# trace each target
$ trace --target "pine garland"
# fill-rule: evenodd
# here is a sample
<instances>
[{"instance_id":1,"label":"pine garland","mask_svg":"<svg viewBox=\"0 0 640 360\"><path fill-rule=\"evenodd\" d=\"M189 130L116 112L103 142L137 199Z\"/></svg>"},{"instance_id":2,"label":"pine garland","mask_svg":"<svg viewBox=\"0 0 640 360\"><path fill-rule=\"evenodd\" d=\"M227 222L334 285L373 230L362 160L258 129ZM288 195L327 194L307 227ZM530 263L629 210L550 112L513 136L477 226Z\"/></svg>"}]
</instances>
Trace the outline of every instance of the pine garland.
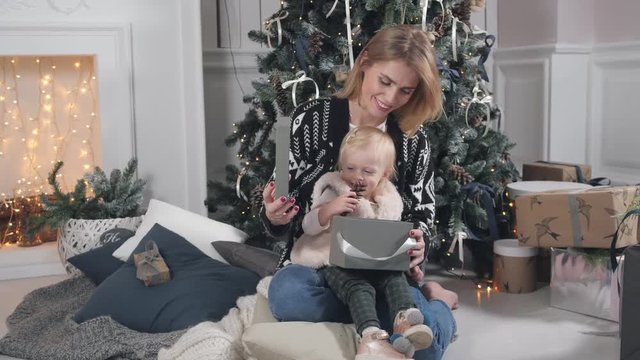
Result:
<instances>
[{"instance_id":1,"label":"pine garland","mask_svg":"<svg viewBox=\"0 0 640 360\"><path fill-rule=\"evenodd\" d=\"M99 167L95 167L94 171L85 174L83 179L78 179L73 191L68 193L63 192L57 179L60 170L64 164L62 161L57 162L48 176L48 182L54 191L52 195L41 194L40 196L44 211L38 216L34 218L28 230L30 237L46 226L53 229L61 226L70 219L97 219L130 217L139 215L139 209L143 199L143 193L145 181L141 179L136 179L137 159L131 159L124 170L114 169L109 176ZM88 186L92 189L94 194L91 198L87 196Z\"/></svg>"}]
</instances>

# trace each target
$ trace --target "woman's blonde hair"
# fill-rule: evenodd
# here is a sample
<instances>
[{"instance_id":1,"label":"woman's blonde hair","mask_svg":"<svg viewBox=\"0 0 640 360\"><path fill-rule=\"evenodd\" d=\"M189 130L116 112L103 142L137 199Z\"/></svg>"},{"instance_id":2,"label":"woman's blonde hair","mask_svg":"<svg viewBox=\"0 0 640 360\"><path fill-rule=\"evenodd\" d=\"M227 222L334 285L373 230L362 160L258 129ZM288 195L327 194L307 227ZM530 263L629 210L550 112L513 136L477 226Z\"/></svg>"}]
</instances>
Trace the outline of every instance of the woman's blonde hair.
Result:
<instances>
[{"instance_id":1,"label":"woman's blonde hair","mask_svg":"<svg viewBox=\"0 0 640 360\"><path fill-rule=\"evenodd\" d=\"M337 166L338 170L342 170L341 169L345 154L354 150L360 150L365 149L369 146L373 146L373 149L366 149L372 151L376 154L377 160L384 168L387 173L387 178L392 179L395 175L396 171L395 166L395 159L396 155L394 142L390 136L385 132L375 127L367 126L361 126L350 130L344 138L341 144Z\"/></svg>"},{"instance_id":2,"label":"woman's blonde hair","mask_svg":"<svg viewBox=\"0 0 640 360\"><path fill-rule=\"evenodd\" d=\"M336 95L342 98L348 98L359 97L364 77L363 66L385 61L404 60L410 68L418 74L419 80L418 85L407 104L395 111L400 128L409 136L413 136L418 129L423 123L437 119L442 110L442 100L440 79L436 63L434 50L425 31L414 25L399 25L383 29L373 36L358 56L344 86Z\"/></svg>"}]
</instances>

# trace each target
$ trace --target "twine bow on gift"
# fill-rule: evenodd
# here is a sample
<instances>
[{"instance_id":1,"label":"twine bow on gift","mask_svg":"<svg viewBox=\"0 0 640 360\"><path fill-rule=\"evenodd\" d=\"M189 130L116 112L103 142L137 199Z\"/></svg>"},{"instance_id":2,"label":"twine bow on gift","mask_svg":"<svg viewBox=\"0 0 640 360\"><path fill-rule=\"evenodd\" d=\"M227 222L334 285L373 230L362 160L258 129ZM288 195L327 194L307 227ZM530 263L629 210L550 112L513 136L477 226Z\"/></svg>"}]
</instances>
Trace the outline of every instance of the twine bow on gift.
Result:
<instances>
[{"instance_id":1,"label":"twine bow on gift","mask_svg":"<svg viewBox=\"0 0 640 360\"><path fill-rule=\"evenodd\" d=\"M157 244L151 240L146 242L145 247L145 251L135 255L136 274L136 278L145 282L145 286L152 282L149 276L162 273L162 272L166 271L166 264L161 256ZM148 270L153 269L155 273ZM164 264L164 268L160 266Z\"/></svg>"},{"instance_id":2,"label":"twine bow on gift","mask_svg":"<svg viewBox=\"0 0 640 360\"><path fill-rule=\"evenodd\" d=\"M306 75L305 71L298 71L295 76L298 78L291 80L285 82L281 85L283 89L285 89L290 86L292 86L292 99L294 107L297 107L296 96L296 91L298 83L306 81L312 81L315 87L315 98L318 98L320 94L318 86L316 82L311 78Z\"/></svg>"},{"instance_id":3,"label":"twine bow on gift","mask_svg":"<svg viewBox=\"0 0 640 360\"><path fill-rule=\"evenodd\" d=\"M289 13L285 10L282 10L273 18L265 22L265 30L268 32L267 37L268 47L272 49L271 39L270 41L270 36L271 28L275 22L277 26L277 33L278 41L277 45L280 46L282 42L282 35L283 33L282 28L281 21L288 17Z\"/></svg>"}]
</instances>

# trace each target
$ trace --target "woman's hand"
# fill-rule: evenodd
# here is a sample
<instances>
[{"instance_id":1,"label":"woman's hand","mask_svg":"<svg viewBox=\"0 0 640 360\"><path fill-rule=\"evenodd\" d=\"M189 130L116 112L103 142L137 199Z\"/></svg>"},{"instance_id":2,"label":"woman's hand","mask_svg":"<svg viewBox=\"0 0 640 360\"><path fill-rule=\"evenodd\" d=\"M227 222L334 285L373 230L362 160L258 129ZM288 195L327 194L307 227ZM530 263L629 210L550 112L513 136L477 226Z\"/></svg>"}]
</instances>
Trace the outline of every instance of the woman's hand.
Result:
<instances>
[{"instance_id":1,"label":"woman's hand","mask_svg":"<svg viewBox=\"0 0 640 360\"><path fill-rule=\"evenodd\" d=\"M424 261L425 246L425 242L423 236L423 232L418 229L414 229L409 232L409 236L416 240L416 245L408 251L408 255L409 255L411 259L409 269L410 267L410 276L414 281L419 282L423 279L424 275L419 265Z\"/></svg>"},{"instance_id":2,"label":"woman's hand","mask_svg":"<svg viewBox=\"0 0 640 360\"><path fill-rule=\"evenodd\" d=\"M299 210L299 206L295 204L295 199L282 196L275 200L275 183L271 180L263 190L263 203L265 210L265 215L272 225L284 225L289 223Z\"/></svg>"}]
</instances>

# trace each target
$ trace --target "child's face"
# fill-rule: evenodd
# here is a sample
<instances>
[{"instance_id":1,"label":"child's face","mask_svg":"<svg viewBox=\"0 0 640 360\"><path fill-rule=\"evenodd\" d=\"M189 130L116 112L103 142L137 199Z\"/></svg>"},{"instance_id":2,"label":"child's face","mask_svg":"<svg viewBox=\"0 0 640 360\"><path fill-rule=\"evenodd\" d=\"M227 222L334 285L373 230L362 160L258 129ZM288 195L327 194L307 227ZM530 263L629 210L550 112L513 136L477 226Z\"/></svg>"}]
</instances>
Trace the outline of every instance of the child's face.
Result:
<instances>
[{"instance_id":1,"label":"child's face","mask_svg":"<svg viewBox=\"0 0 640 360\"><path fill-rule=\"evenodd\" d=\"M367 146L363 148L355 148L345 152L343 155L340 174L342 179L353 187L358 183L361 187L360 195L369 200L372 200L373 193L381 179L387 177L388 173L380 160L380 156L375 154L375 147L371 146Z\"/></svg>"}]
</instances>

